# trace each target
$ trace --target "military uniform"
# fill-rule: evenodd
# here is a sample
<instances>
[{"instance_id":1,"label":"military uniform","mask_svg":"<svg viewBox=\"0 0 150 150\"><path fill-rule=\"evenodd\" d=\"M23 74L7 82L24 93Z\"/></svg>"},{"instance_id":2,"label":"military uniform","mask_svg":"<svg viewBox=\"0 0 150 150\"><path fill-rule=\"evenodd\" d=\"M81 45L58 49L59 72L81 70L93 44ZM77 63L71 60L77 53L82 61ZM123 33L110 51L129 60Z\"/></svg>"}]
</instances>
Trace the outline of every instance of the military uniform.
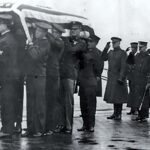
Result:
<instances>
[{"instance_id":1,"label":"military uniform","mask_svg":"<svg viewBox=\"0 0 150 150\"><path fill-rule=\"evenodd\" d=\"M134 42L132 42L131 45L132 50L129 54L126 61L127 65L127 77L129 85L129 92L127 102L127 107L130 107L131 109L129 113L127 113L128 115L135 114L136 114L137 109L134 105L136 104L134 104L136 100L135 99L134 95L135 85L134 79L135 73L135 62L136 54L135 54L137 51L138 47L138 43Z\"/></svg>"},{"instance_id":2,"label":"military uniform","mask_svg":"<svg viewBox=\"0 0 150 150\"><path fill-rule=\"evenodd\" d=\"M23 114L23 103L24 91L24 87L25 71L25 50L26 40L25 36L16 35L17 40L19 40L18 48L17 61L19 69L19 73L18 88L17 87L18 91L18 97L15 104L16 108L15 106L15 114L16 130L17 132L21 132L22 128L21 126Z\"/></svg>"},{"instance_id":3,"label":"military uniform","mask_svg":"<svg viewBox=\"0 0 150 150\"><path fill-rule=\"evenodd\" d=\"M70 40L70 38L63 38L65 46L64 47L64 52L61 60L60 67L60 100L59 98L61 108L61 112L60 123L58 124L65 126L63 127L67 129L66 130L72 131L73 119L74 102L74 98L73 96L75 88L75 81L77 80L78 68L78 63L80 58L80 52L85 50L86 45L85 42L79 39L80 40L74 41Z\"/></svg>"},{"instance_id":4,"label":"military uniform","mask_svg":"<svg viewBox=\"0 0 150 150\"><path fill-rule=\"evenodd\" d=\"M120 120L120 116L122 111L122 104L127 102L127 96L128 94L126 80L126 60L127 56L125 51L124 51L119 47L117 47L113 49L115 50L109 50L111 51L107 52L107 49L104 49L102 56L105 61L108 60L108 67L109 65L108 72L108 78L106 87L104 97L104 101L106 101L108 103L113 103L114 105L114 114L117 116L119 116L119 118L115 120ZM109 118L114 119L114 115L111 117Z\"/></svg>"},{"instance_id":5,"label":"military uniform","mask_svg":"<svg viewBox=\"0 0 150 150\"><path fill-rule=\"evenodd\" d=\"M100 58L98 52L99 51L95 48L96 49L90 49L83 53L83 58L80 63L79 76L79 84L80 88L79 92L80 98L80 102L81 112L83 120L83 125L87 130L90 128L95 126L95 121L96 103L96 97L98 85L98 82L97 77L101 77L102 69L100 69L104 67L99 68L103 63L98 65ZM101 92L100 90L99 92Z\"/></svg>"},{"instance_id":6,"label":"military uniform","mask_svg":"<svg viewBox=\"0 0 150 150\"><path fill-rule=\"evenodd\" d=\"M33 45L29 46L27 52L27 78L26 82L27 90L27 129L30 134L38 133L39 132L41 133L45 131L46 110L46 65L46 64L50 47L48 40L45 36L44 38L40 39L36 39L33 43Z\"/></svg>"},{"instance_id":7,"label":"military uniform","mask_svg":"<svg viewBox=\"0 0 150 150\"><path fill-rule=\"evenodd\" d=\"M143 98L144 97L144 103L143 101L142 109L139 113L139 116L142 118L148 118L149 114L148 112L149 106L149 93L147 90L145 97L144 96L144 91L145 93L147 83L148 81L148 77L150 73L150 70L148 66L149 66L150 60L150 56L146 53L148 52L143 52L142 54L141 52L136 56L135 61L134 78L133 80L134 84L134 90L132 94L134 94L131 96L135 98L134 99L133 104L135 108L139 109L140 106Z\"/></svg>"},{"instance_id":8,"label":"military uniform","mask_svg":"<svg viewBox=\"0 0 150 150\"><path fill-rule=\"evenodd\" d=\"M1 82L1 87L2 85L1 94L1 108L2 126L2 130L5 134L6 133L12 134L14 131L15 113L15 103L17 99L17 95L18 93L17 89L18 85L19 72L17 60L18 45L17 41L12 33L8 30L3 34L1 35L0 40L0 53L1 51L0 58L0 66L1 74L0 72Z\"/></svg>"},{"instance_id":9,"label":"military uniform","mask_svg":"<svg viewBox=\"0 0 150 150\"><path fill-rule=\"evenodd\" d=\"M46 76L47 74L46 87L46 94L47 98L46 99L47 103L46 124L46 131L53 130L55 129L58 123L59 113L59 104L58 100L59 96L60 80L59 65L62 54L64 50L64 43L62 39L55 39L52 35L50 36L49 37L49 41L50 39L51 46L48 57L46 70L47 70Z\"/></svg>"}]
</instances>

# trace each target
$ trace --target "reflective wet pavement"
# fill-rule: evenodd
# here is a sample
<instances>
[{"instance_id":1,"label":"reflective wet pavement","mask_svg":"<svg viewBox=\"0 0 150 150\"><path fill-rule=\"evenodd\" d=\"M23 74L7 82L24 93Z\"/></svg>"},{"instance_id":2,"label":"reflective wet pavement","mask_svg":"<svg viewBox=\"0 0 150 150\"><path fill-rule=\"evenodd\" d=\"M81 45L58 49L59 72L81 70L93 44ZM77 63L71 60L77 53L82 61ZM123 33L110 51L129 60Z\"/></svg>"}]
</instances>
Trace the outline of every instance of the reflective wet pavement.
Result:
<instances>
[{"instance_id":1,"label":"reflective wet pavement","mask_svg":"<svg viewBox=\"0 0 150 150\"><path fill-rule=\"evenodd\" d=\"M0 150L150 150L150 121L143 123L138 123L134 121L131 121L132 116L127 116L126 114L129 109L124 105L123 115L122 117L122 121L118 121L108 120L105 118L112 113L112 105L109 105L102 101L102 99L98 99L96 118L96 122L95 131L94 133L81 132L77 132L77 128L81 127L82 125L82 120L80 116L79 101L77 96L75 96L75 103L74 124L73 135L59 134L55 134L48 136L37 138L24 138L15 136L12 138L4 139L0 139ZM26 128L26 119L24 115L23 128Z\"/></svg>"}]
</instances>

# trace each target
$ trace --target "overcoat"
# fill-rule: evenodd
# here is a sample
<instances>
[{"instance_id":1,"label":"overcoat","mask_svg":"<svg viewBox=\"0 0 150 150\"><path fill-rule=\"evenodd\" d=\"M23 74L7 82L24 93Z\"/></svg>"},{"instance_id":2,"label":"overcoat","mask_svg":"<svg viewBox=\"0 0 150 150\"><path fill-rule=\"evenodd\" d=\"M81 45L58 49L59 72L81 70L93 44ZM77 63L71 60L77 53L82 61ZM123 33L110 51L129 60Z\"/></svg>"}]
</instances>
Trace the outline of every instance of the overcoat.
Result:
<instances>
[{"instance_id":1,"label":"overcoat","mask_svg":"<svg viewBox=\"0 0 150 150\"><path fill-rule=\"evenodd\" d=\"M125 51L124 51L119 47L112 50L111 50L108 52L104 50L103 53L103 58L105 61L108 60L108 78L105 92L104 97L104 101L106 101L108 103L126 103L127 101L127 96L128 94L126 80L126 61L127 55Z\"/></svg>"},{"instance_id":2,"label":"overcoat","mask_svg":"<svg viewBox=\"0 0 150 150\"><path fill-rule=\"evenodd\" d=\"M135 58L134 72L133 76L134 76L132 79L131 85L134 86L133 91L129 94L128 99L128 101L132 101L132 103L129 103L128 106L136 108L140 108L139 107L141 103L143 98L144 98L143 108L149 108L149 95L147 90L145 97L144 95L144 91L145 93L147 83L148 83L150 71L149 65L150 61L150 56L145 52L140 52Z\"/></svg>"}]
</instances>

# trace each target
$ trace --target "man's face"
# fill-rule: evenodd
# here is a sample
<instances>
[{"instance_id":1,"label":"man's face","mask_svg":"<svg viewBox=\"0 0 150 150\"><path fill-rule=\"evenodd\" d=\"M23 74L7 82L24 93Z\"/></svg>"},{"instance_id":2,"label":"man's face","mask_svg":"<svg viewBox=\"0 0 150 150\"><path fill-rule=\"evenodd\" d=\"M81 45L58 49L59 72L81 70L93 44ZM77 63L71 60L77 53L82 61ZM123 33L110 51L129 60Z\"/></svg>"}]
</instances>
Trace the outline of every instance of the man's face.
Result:
<instances>
[{"instance_id":1,"label":"man's face","mask_svg":"<svg viewBox=\"0 0 150 150\"><path fill-rule=\"evenodd\" d=\"M145 52L147 48L147 46L139 45L139 51L141 52Z\"/></svg>"},{"instance_id":2,"label":"man's face","mask_svg":"<svg viewBox=\"0 0 150 150\"><path fill-rule=\"evenodd\" d=\"M55 38L60 38L62 34L58 31L54 29L52 29L52 33Z\"/></svg>"},{"instance_id":3,"label":"man's face","mask_svg":"<svg viewBox=\"0 0 150 150\"><path fill-rule=\"evenodd\" d=\"M42 38L46 35L46 31L44 29L37 27L35 31L35 38L39 39Z\"/></svg>"},{"instance_id":4,"label":"man's face","mask_svg":"<svg viewBox=\"0 0 150 150\"><path fill-rule=\"evenodd\" d=\"M96 42L92 40L89 40L88 43L88 48L91 49L96 47Z\"/></svg>"},{"instance_id":5,"label":"man's face","mask_svg":"<svg viewBox=\"0 0 150 150\"><path fill-rule=\"evenodd\" d=\"M131 47L132 52L135 54L137 52L138 48L139 47Z\"/></svg>"},{"instance_id":6,"label":"man's face","mask_svg":"<svg viewBox=\"0 0 150 150\"><path fill-rule=\"evenodd\" d=\"M113 48L116 48L120 46L120 41L112 41L112 44Z\"/></svg>"},{"instance_id":7,"label":"man's face","mask_svg":"<svg viewBox=\"0 0 150 150\"><path fill-rule=\"evenodd\" d=\"M74 37L79 37L80 36L81 28L79 26L75 25L73 25L70 32L70 35Z\"/></svg>"}]
</instances>

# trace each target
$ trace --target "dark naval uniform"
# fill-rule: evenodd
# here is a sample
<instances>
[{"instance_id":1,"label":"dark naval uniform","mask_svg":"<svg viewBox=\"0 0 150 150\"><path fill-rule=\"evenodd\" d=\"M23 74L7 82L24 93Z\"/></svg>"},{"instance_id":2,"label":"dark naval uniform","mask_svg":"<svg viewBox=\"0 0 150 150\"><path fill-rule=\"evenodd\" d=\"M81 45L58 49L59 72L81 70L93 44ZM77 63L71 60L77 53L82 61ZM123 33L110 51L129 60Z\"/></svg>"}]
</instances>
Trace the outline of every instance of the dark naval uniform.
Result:
<instances>
[{"instance_id":1,"label":"dark naval uniform","mask_svg":"<svg viewBox=\"0 0 150 150\"><path fill-rule=\"evenodd\" d=\"M46 110L46 65L46 64L50 47L48 40L45 36L43 39L36 39L33 43L33 45L29 46L28 50L27 51L27 63L28 67L27 72L27 97L27 129L30 134L38 133L39 132L41 133L45 131Z\"/></svg>"},{"instance_id":2,"label":"dark naval uniform","mask_svg":"<svg viewBox=\"0 0 150 150\"><path fill-rule=\"evenodd\" d=\"M5 133L12 134L14 131L15 113L15 103L17 99L17 92L19 72L17 61L18 44L17 41L13 35L10 31L6 31L5 33L1 35L0 40L0 71L1 69L0 75L1 87L2 85L1 94L1 109L2 127L2 131Z\"/></svg>"},{"instance_id":3,"label":"dark naval uniform","mask_svg":"<svg viewBox=\"0 0 150 150\"><path fill-rule=\"evenodd\" d=\"M80 60L79 75L79 82L80 90L79 88L80 102L81 112L83 120L83 127L87 129L87 130L95 126L95 122L96 104L96 97L98 85L98 82L97 77L101 78L101 75L103 67L103 61L102 64L99 64L100 59L98 50L96 48L94 49L89 49L85 52L82 55L82 59ZM102 93L98 94L99 95ZM101 69L100 67L101 65ZM100 90L99 92L101 92Z\"/></svg>"},{"instance_id":4,"label":"dark naval uniform","mask_svg":"<svg viewBox=\"0 0 150 150\"><path fill-rule=\"evenodd\" d=\"M58 112L60 111L58 99L59 97L60 79L59 66L60 61L64 48L64 43L62 39L54 38L51 34L49 37L49 40L51 44L51 46L48 57L46 70L47 70L46 76L47 74L46 89L46 101L47 106L46 121L46 131L53 130L55 129L58 123L58 118L60 117Z\"/></svg>"},{"instance_id":5,"label":"dark naval uniform","mask_svg":"<svg viewBox=\"0 0 150 150\"><path fill-rule=\"evenodd\" d=\"M138 53L135 59L135 65L134 74L134 78L133 83L134 81L134 88L135 86L132 97L134 97L134 107L138 109L139 109L140 106L142 102L143 97L144 98L143 105L142 103L142 108L139 113L139 117L144 118L148 118L149 116L149 94L148 89L146 92L146 86L149 80L148 77L149 79L150 72L149 65L150 61L150 57L147 52L142 52Z\"/></svg>"},{"instance_id":6,"label":"dark naval uniform","mask_svg":"<svg viewBox=\"0 0 150 150\"><path fill-rule=\"evenodd\" d=\"M130 114L134 113L135 110L136 112L137 108L135 105L136 100L134 95L135 87L135 79L134 81L135 75L135 60L136 56L131 52L127 58L127 78L129 82L129 92L128 96L127 107L130 107L131 108L131 112L128 114L132 113Z\"/></svg>"}]
</instances>

